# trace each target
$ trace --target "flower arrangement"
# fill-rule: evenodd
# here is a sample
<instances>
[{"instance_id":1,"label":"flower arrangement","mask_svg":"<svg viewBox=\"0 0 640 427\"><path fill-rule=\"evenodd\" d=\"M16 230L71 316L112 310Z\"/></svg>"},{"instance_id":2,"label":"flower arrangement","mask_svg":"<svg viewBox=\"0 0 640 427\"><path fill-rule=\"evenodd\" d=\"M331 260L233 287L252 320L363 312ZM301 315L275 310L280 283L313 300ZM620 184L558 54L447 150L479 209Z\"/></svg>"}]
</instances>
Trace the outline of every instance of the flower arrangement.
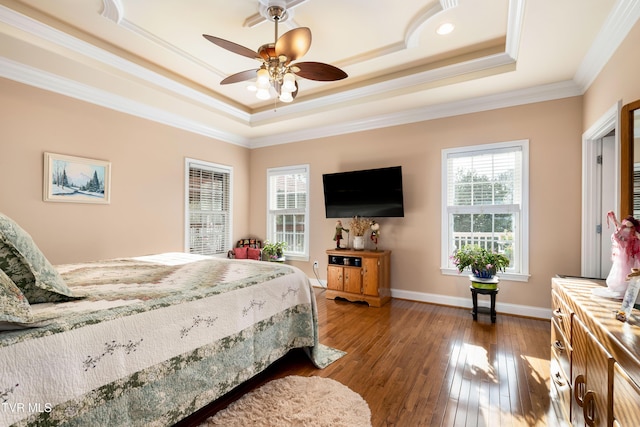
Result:
<instances>
[{"instance_id":1,"label":"flower arrangement","mask_svg":"<svg viewBox=\"0 0 640 427\"><path fill-rule=\"evenodd\" d=\"M363 217L356 216L351 219L349 230L355 236L362 236L370 229L371 220Z\"/></svg>"},{"instance_id":2,"label":"flower arrangement","mask_svg":"<svg viewBox=\"0 0 640 427\"><path fill-rule=\"evenodd\" d=\"M263 255L265 255L269 261L276 260L282 257L284 252L287 246L287 242L280 242L270 243L269 241L265 241L265 244L262 250Z\"/></svg>"},{"instance_id":3,"label":"flower arrangement","mask_svg":"<svg viewBox=\"0 0 640 427\"><path fill-rule=\"evenodd\" d=\"M500 271L504 272L511 262L505 255L489 251L477 245L465 245L454 253L451 257L459 272L462 272L465 268L469 267L473 274L478 277L485 278L489 278L496 274L496 272Z\"/></svg>"}]
</instances>

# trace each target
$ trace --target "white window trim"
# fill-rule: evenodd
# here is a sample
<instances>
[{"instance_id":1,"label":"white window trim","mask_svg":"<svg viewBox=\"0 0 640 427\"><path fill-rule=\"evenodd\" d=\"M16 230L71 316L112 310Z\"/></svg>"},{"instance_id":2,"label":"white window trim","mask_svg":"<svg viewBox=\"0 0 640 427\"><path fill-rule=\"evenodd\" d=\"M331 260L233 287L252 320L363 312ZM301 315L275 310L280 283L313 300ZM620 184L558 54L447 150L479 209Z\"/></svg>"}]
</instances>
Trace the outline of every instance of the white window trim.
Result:
<instances>
[{"instance_id":1,"label":"white window trim","mask_svg":"<svg viewBox=\"0 0 640 427\"><path fill-rule=\"evenodd\" d=\"M233 167L231 166L214 163L185 157L184 184L185 193L184 194L184 253L190 253L190 234L189 201L189 173L190 165L197 165L207 169L216 169L229 173L229 196L228 194L230 208L229 215L229 228L227 231L227 238L230 245L234 242L232 233L233 227ZM226 251L222 253L211 256L215 257L224 257L228 256ZM231 245L228 249L232 249Z\"/></svg>"},{"instance_id":2,"label":"white window trim","mask_svg":"<svg viewBox=\"0 0 640 427\"><path fill-rule=\"evenodd\" d=\"M269 186L271 175L277 175L298 173L302 172L307 174L306 189L306 204L305 208L304 235L304 244L303 253L292 253L285 250L284 255L288 260L303 261L309 261L309 226L310 180L311 177L309 164L296 165L272 168L267 168L266 191L267 198L266 209L267 235L266 240L271 241L275 231L273 230L272 221L270 221L270 198L271 192Z\"/></svg>"},{"instance_id":3,"label":"white window trim","mask_svg":"<svg viewBox=\"0 0 640 427\"><path fill-rule=\"evenodd\" d=\"M530 276L529 271L529 153L529 140L519 140L470 146L447 149L442 149L441 174L441 273L444 275L459 275L465 273L460 273L457 269L448 267L448 261L451 254L448 253L449 225L448 220L447 197L447 159L450 154L469 152L481 150L494 150L511 147L517 145L521 147L522 151L522 193L521 220L520 224L521 228L521 261L520 259L521 271L518 273L499 273L500 278L507 280L528 282Z\"/></svg>"}]
</instances>

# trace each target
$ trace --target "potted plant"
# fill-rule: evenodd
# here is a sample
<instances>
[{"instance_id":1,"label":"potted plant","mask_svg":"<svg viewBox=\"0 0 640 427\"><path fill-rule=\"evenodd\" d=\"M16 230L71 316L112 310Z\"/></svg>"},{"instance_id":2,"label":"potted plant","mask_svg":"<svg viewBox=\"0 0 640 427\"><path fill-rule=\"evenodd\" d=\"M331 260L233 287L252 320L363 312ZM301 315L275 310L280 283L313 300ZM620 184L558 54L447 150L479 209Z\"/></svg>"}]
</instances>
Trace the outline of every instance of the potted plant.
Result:
<instances>
[{"instance_id":1,"label":"potted plant","mask_svg":"<svg viewBox=\"0 0 640 427\"><path fill-rule=\"evenodd\" d=\"M364 250L364 234L370 229L371 219L356 216L351 219L349 228L349 232L353 233L354 237L354 241L353 248L356 250Z\"/></svg>"},{"instance_id":2,"label":"potted plant","mask_svg":"<svg viewBox=\"0 0 640 427\"><path fill-rule=\"evenodd\" d=\"M454 253L452 257L453 261L460 273L466 268L469 268L474 276L481 279L491 279L499 271L504 272L510 263L509 258L502 254L489 251L477 245L465 245Z\"/></svg>"},{"instance_id":3,"label":"potted plant","mask_svg":"<svg viewBox=\"0 0 640 427\"><path fill-rule=\"evenodd\" d=\"M269 261L283 261L283 257L284 251L287 246L287 242L278 242L270 243L269 241L265 241L265 244L262 250L263 255L263 259L265 258Z\"/></svg>"}]
</instances>

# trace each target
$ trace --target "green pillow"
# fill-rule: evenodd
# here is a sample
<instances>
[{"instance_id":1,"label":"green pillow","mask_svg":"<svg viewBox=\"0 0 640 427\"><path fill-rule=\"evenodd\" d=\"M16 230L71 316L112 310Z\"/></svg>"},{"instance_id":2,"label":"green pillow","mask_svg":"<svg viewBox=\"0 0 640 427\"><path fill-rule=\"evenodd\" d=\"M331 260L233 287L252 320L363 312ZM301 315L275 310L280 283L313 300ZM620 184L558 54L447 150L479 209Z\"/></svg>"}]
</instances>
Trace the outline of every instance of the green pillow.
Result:
<instances>
[{"instance_id":1,"label":"green pillow","mask_svg":"<svg viewBox=\"0 0 640 427\"><path fill-rule=\"evenodd\" d=\"M29 234L8 217L0 213L0 267L22 292L30 304L50 302L67 301L73 297L73 293L64 282L60 275L38 248Z\"/></svg>"},{"instance_id":2,"label":"green pillow","mask_svg":"<svg viewBox=\"0 0 640 427\"><path fill-rule=\"evenodd\" d=\"M31 308L27 300L19 289L7 275L0 269L0 331L5 330L19 329L32 322Z\"/></svg>"}]
</instances>

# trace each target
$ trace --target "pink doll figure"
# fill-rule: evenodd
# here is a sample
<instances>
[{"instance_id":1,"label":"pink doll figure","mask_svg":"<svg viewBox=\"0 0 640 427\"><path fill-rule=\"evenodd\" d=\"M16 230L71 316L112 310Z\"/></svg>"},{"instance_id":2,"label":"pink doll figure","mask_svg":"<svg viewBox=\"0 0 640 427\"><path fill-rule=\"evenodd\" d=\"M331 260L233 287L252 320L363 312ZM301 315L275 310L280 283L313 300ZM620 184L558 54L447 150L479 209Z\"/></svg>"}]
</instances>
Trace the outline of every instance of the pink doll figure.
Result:
<instances>
[{"instance_id":1,"label":"pink doll figure","mask_svg":"<svg viewBox=\"0 0 640 427\"><path fill-rule=\"evenodd\" d=\"M631 216L628 216L619 223L613 211L609 211L607 215L607 221L608 225L612 222L615 226L615 230L611 237L612 241L612 267L606 279L607 289L602 289L594 290L594 294L607 297L622 299L628 286L627 276L631 273L634 268L640 267L640 236L638 232L640 229L640 222Z\"/></svg>"}]
</instances>

